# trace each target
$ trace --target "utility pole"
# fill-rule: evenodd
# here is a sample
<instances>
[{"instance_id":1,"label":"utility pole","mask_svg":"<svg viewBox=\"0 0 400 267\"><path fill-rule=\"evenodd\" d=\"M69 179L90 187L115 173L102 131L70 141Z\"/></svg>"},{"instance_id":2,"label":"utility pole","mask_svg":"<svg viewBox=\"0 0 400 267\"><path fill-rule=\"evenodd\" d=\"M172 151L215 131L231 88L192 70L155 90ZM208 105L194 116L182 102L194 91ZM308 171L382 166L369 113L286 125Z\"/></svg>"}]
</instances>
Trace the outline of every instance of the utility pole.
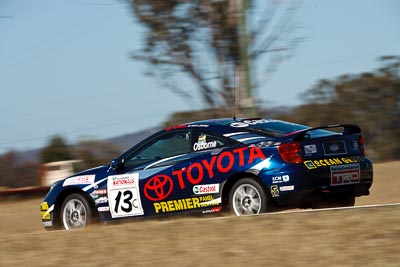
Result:
<instances>
[{"instance_id":1,"label":"utility pole","mask_svg":"<svg viewBox=\"0 0 400 267\"><path fill-rule=\"evenodd\" d=\"M252 93L251 70L251 64L249 54L249 36L247 26L247 20L248 0L230 0L230 6L234 8L236 16L236 20L238 29L239 40L239 61L235 63L237 69L239 73L238 77L239 81L238 85L238 99L235 101L238 108L238 116L252 117L256 117L256 109L254 103L254 99Z\"/></svg>"}]
</instances>

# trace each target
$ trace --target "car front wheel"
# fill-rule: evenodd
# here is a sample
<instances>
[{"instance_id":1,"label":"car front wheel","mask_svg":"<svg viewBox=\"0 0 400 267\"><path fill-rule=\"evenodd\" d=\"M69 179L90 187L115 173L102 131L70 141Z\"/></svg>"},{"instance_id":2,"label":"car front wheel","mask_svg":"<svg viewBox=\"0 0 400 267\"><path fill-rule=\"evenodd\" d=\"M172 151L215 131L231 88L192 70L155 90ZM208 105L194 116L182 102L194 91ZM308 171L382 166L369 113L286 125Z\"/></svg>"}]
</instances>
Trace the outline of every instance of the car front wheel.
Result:
<instances>
[{"instance_id":1,"label":"car front wheel","mask_svg":"<svg viewBox=\"0 0 400 267\"><path fill-rule=\"evenodd\" d=\"M94 214L92 210L91 206L88 200L82 195L78 193L75 193L68 196L64 201L61 210L61 221L62 227L66 230L81 229L92 223Z\"/></svg>"},{"instance_id":2,"label":"car front wheel","mask_svg":"<svg viewBox=\"0 0 400 267\"><path fill-rule=\"evenodd\" d=\"M261 185L255 180L250 178L244 178L237 181L233 186L230 192L229 199L229 206L231 213L232 213L238 216L243 215L250 215L262 213L266 212L267 208L267 195L265 191Z\"/></svg>"}]
</instances>

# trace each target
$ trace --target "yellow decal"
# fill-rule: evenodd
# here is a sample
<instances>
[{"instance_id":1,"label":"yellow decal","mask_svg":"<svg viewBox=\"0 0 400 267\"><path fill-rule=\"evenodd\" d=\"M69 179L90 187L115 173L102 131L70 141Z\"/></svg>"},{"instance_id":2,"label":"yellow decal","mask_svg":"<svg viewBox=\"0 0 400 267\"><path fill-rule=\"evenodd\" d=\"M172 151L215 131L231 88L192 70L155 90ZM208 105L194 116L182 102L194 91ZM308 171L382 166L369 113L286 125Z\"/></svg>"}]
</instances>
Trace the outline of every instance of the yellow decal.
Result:
<instances>
[{"instance_id":1,"label":"yellow decal","mask_svg":"<svg viewBox=\"0 0 400 267\"><path fill-rule=\"evenodd\" d=\"M274 197L278 197L279 195L279 190L277 185L273 185L272 187L271 185L271 191L270 189L271 193L271 196Z\"/></svg>"},{"instance_id":2,"label":"yellow decal","mask_svg":"<svg viewBox=\"0 0 400 267\"><path fill-rule=\"evenodd\" d=\"M211 206L219 205L220 204L220 200L219 199L215 199L210 195L206 196L195 197L182 199L173 200L158 202L153 203L154 207L156 213L163 212L171 212L176 211L193 209L206 207Z\"/></svg>"},{"instance_id":3,"label":"yellow decal","mask_svg":"<svg viewBox=\"0 0 400 267\"><path fill-rule=\"evenodd\" d=\"M309 169L315 169L321 167L337 165L345 164L356 163L361 161L361 158L359 157L343 157L341 158L331 158L327 159L311 160L304 161L305 166Z\"/></svg>"},{"instance_id":4,"label":"yellow decal","mask_svg":"<svg viewBox=\"0 0 400 267\"><path fill-rule=\"evenodd\" d=\"M49 206L48 208L48 204L47 202L43 202L42 204L41 202L41 208L40 212L42 219L50 220L51 218L49 211L48 213Z\"/></svg>"}]
</instances>

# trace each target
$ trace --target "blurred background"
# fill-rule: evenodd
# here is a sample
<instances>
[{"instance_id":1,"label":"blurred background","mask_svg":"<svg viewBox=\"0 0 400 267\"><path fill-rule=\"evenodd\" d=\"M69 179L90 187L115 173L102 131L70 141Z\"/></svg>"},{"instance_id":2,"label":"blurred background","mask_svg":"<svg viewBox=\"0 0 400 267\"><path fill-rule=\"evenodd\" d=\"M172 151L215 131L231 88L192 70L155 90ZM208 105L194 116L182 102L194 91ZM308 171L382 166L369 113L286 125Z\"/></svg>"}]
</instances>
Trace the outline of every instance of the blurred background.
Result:
<instances>
[{"instance_id":1,"label":"blurred background","mask_svg":"<svg viewBox=\"0 0 400 267\"><path fill-rule=\"evenodd\" d=\"M400 21L400 2L395 0L380 1L376 0L331 1L199 0L166 1L162 0L40 0L34 1L12 0L0 0L0 86L1 90L0 189L16 188L51 184L53 178L64 177L70 173L109 162L144 137L164 127L194 120L221 117L232 117L235 109L236 117L261 117L281 119L312 126L342 123L358 124L362 127L368 155L375 163L400 160Z\"/></svg>"}]
</instances>

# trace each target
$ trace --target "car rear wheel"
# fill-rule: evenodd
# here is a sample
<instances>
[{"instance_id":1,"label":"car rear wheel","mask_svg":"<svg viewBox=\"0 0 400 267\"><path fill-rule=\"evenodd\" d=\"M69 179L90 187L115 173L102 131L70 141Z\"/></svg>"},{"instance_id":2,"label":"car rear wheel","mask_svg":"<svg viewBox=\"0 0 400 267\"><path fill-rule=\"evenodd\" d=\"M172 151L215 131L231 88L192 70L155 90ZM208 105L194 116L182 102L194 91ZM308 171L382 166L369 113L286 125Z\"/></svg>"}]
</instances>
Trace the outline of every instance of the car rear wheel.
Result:
<instances>
[{"instance_id":1,"label":"car rear wheel","mask_svg":"<svg viewBox=\"0 0 400 267\"><path fill-rule=\"evenodd\" d=\"M255 180L250 178L244 178L237 181L233 186L230 192L229 197L229 206L231 213L232 213L238 216L243 215L251 215L266 212L267 208L267 195L265 191L261 185Z\"/></svg>"},{"instance_id":2,"label":"car rear wheel","mask_svg":"<svg viewBox=\"0 0 400 267\"><path fill-rule=\"evenodd\" d=\"M73 193L66 198L63 203L61 210L61 221L62 227L66 230L81 229L85 227L93 222L94 213L90 204L88 200L81 194L77 193Z\"/></svg>"}]
</instances>

